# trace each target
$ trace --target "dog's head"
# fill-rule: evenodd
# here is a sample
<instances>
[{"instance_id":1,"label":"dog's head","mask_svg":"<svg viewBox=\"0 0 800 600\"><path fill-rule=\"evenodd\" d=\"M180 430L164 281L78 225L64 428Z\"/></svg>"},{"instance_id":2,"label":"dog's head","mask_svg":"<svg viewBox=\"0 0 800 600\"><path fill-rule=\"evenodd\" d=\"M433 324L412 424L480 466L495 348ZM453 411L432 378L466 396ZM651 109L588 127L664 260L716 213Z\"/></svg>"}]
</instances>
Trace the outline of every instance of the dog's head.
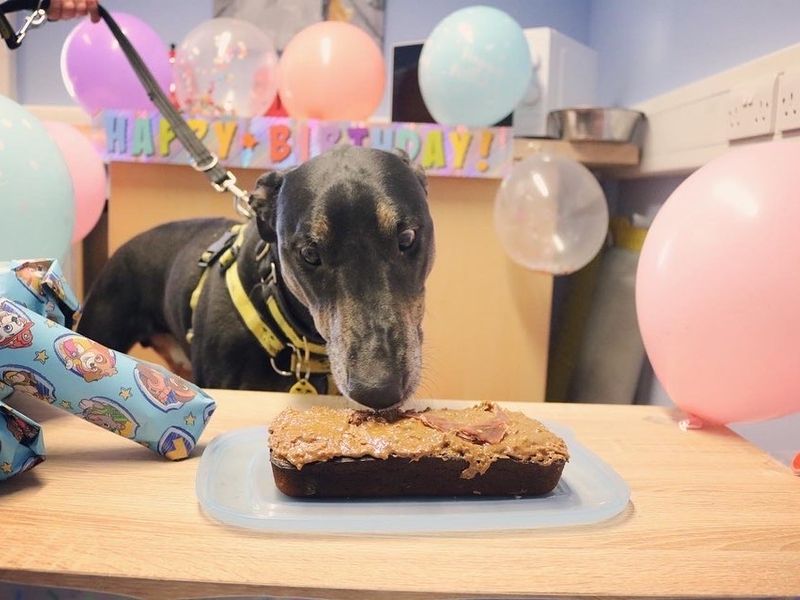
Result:
<instances>
[{"instance_id":1,"label":"dog's head","mask_svg":"<svg viewBox=\"0 0 800 600\"><path fill-rule=\"evenodd\" d=\"M270 172L260 178L254 193L256 220L262 238L277 245L282 277L288 290L309 309L318 331L326 341L332 372L339 389L355 401L375 409L391 407L409 398L420 382L425 281L432 267L434 252L434 231L427 203L425 175L411 164L405 154L358 147L341 147L330 151L286 173Z\"/></svg>"}]
</instances>

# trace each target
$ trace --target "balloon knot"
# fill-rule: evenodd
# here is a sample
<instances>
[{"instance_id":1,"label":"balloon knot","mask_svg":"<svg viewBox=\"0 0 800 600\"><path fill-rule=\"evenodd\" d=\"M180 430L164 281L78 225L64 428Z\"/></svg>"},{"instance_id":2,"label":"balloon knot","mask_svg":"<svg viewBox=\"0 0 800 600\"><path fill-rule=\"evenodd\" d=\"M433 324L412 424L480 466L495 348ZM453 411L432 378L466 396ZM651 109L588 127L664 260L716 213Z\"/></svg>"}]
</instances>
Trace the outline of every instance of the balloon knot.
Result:
<instances>
[{"instance_id":1,"label":"balloon knot","mask_svg":"<svg viewBox=\"0 0 800 600\"><path fill-rule=\"evenodd\" d=\"M684 431L700 429L704 428L704 424L703 420L698 417L694 416L690 416L686 418L681 420L680 420L678 424L681 430Z\"/></svg>"}]
</instances>

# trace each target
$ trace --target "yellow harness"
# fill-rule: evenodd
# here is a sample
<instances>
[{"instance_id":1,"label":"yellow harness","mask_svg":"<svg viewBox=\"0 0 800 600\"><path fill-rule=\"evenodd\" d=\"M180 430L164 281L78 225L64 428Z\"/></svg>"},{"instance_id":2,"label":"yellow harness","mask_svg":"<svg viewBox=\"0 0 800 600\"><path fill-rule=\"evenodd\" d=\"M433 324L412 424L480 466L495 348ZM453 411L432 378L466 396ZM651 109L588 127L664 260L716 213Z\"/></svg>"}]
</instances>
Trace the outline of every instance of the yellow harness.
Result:
<instances>
[{"instance_id":1,"label":"yellow harness","mask_svg":"<svg viewBox=\"0 0 800 600\"><path fill-rule=\"evenodd\" d=\"M290 393L321 393L310 381L311 374L325 374L327 388L323 393L340 394L331 375L325 344L311 343L293 327L282 310L275 293L268 294L265 301L266 311L271 323L263 319L242 283L236 265L237 258L244 241L245 225L237 224L205 251L197 264L204 270L190 298L190 307L193 318L212 265L216 263L224 273L226 286L231 299L242 321L268 355L271 367L279 374L289 377L294 376L296 381L290 389ZM288 371L281 369L276 365L276 357L288 347L292 352ZM268 289L275 289L275 266L271 262L271 271L266 282ZM187 342L192 343L193 330L189 329L186 336ZM264 256L270 251L268 244L259 255Z\"/></svg>"}]
</instances>

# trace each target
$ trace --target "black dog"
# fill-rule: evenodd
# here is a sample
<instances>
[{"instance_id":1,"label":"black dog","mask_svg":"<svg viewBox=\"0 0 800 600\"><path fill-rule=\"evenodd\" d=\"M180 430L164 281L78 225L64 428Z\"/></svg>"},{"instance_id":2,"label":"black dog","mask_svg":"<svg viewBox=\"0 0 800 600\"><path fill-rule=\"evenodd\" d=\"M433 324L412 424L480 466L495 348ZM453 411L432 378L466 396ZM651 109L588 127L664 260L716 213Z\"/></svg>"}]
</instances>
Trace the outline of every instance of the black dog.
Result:
<instances>
[{"instance_id":1,"label":"black dog","mask_svg":"<svg viewBox=\"0 0 800 600\"><path fill-rule=\"evenodd\" d=\"M137 236L120 248L103 268L87 300L77 331L123 353L137 342L154 347L179 373L191 364L191 378L202 387L285 391L300 384L301 390L326 392L327 371L342 393L371 408L387 408L407 400L420 382L422 329L425 282L434 261L434 231L426 200L426 181L422 171L411 166L405 155L358 147L340 147L287 172L268 172L258 180L252 203L255 215L239 232L230 231L235 222L222 219L196 219L165 224ZM248 304L255 310L241 312L241 303ZM207 268L197 266L202 254Z\"/></svg>"}]
</instances>

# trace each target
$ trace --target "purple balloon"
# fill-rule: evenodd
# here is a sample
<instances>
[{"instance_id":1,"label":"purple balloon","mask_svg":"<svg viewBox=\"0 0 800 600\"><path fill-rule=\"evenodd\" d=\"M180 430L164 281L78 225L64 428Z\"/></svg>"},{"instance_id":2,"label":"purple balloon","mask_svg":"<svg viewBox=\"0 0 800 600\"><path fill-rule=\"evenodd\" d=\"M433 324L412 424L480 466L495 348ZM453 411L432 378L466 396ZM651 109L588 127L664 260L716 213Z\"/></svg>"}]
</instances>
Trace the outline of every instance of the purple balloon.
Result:
<instances>
[{"instance_id":1,"label":"purple balloon","mask_svg":"<svg viewBox=\"0 0 800 600\"><path fill-rule=\"evenodd\" d=\"M92 116L105 109L156 110L105 22L93 23L87 18L72 30L65 42L61 54L61 73L69 94ZM141 56L165 92L172 81L172 70L166 45L149 25L136 17L125 13L111 13L114 18Z\"/></svg>"}]
</instances>

